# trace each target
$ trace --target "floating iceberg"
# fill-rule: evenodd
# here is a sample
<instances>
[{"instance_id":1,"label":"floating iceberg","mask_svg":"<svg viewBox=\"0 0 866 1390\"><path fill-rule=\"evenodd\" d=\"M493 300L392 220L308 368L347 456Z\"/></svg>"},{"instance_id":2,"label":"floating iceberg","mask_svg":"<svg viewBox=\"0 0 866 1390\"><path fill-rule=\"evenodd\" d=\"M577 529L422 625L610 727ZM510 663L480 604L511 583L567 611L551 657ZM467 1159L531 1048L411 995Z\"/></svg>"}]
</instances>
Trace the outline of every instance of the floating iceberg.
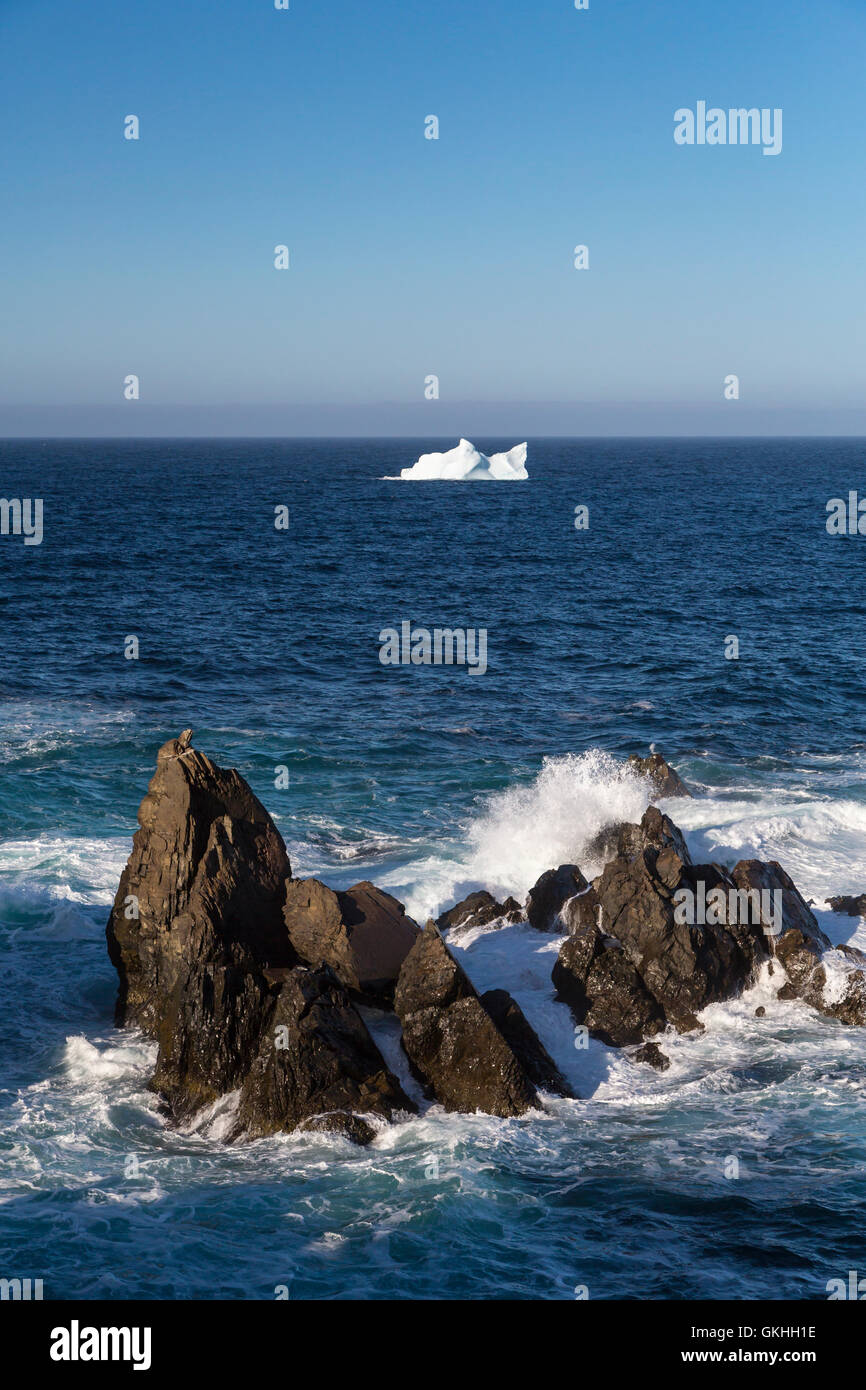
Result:
<instances>
[{"instance_id":1,"label":"floating iceberg","mask_svg":"<svg viewBox=\"0 0 866 1390\"><path fill-rule=\"evenodd\" d=\"M527 443L514 446L511 450L488 457L481 453L466 439L461 439L457 447L447 452L423 454L414 465L401 470L399 479L464 481L487 480L528 480L526 467Z\"/></svg>"}]
</instances>

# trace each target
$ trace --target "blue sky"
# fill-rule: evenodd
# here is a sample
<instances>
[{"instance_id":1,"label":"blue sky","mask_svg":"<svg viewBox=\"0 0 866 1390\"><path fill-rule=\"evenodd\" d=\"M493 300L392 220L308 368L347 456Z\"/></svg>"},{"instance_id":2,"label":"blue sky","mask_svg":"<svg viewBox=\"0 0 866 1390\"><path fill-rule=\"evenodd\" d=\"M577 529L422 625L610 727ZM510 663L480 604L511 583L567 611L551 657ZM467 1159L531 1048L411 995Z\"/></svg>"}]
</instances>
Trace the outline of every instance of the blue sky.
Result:
<instances>
[{"instance_id":1,"label":"blue sky","mask_svg":"<svg viewBox=\"0 0 866 1390\"><path fill-rule=\"evenodd\" d=\"M684 0L593 0L585 13L564 0L293 0L287 13L268 0L0 0L0 255L0 432L237 433L521 431L543 433L787 431L866 432L866 125L861 107L866 55L866 0L729 0L723 5ZM783 151L774 159L753 147L678 147L673 139L675 109L709 105L783 108ZM140 376L141 401L122 401L126 374ZM740 401L722 400L726 374L740 376ZM291 247L291 270L273 269L275 244ZM125 115L140 116L141 140L123 140ZM575 244L590 246L590 270L573 269ZM423 400L424 378L439 375L441 400ZM426 115L439 116L440 140L424 140Z\"/></svg>"}]
</instances>

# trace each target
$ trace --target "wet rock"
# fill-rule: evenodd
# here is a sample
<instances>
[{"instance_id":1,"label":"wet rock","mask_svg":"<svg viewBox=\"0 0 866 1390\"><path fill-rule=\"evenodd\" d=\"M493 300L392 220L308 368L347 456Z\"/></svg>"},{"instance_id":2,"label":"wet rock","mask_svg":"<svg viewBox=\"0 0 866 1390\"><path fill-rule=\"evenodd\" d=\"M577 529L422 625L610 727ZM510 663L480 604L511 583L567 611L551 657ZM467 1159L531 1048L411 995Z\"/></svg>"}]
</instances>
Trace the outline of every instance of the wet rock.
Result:
<instances>
[{"instance_id":1,"label":"wet rock","mask_svg":"<svg viewBox=\"0 0 866 1390\"><path fill-rule=\"evenodd\" d=\"M536 1090L526 1071L488 1013L464 971L450 953L434 923L430 920L403 963L395 992L395 1009L403 1028L402 1043L414 1075L447 1110L468 1113L480 1111L499 1116L517 1116L539 1105Z\"/></svg>"},{"instance_id":2,"label":"wet rock","mask_svg":"<svg viewBox=\"0 0 866 1390\"><path fill-rule=\"evenodd\" d=\"M563 944L553 969L552 978L559 998L569 1005L576 1023L585 1026L591 1035L612 1046L625 1046L640 1042L665 1028L666 1021L663 1009L646 987L640 975L619 942L591 924L570 935Z\"/></svg>"},{"instance_id":3,"label":"wet rock","mask_svg":"<svg viewBox=\"0 0 866 1390\"><path fill-rule=\"evenodd\" d=\"M742 924L704 909L714 890L721 890L725 904L737 885L720 866L686 864L674 848L676 840L655 817L650 824L663 848L647 847L632 857L621 856L609 862L588 893L571 901L564 914L573 931L561 948L552 976L559 997L568 1003L576 1021L609 1045L624 1046L641 1042L671 1024L682 1033L701 1027L695 1013L708 1004L740 994L770 952L760 919Z\"/></svg>"},{"instance_id":4,"label":"wet rock","mask_svg":"<svg viewBox=\"0 0 866 1390\"><path fill-rule=\"evenodd\" d=\"M693 893L696 902L716 888L728 893L734 886L730 877L716 865L685 865L671 848L660 852L645 850L632 862L620 858L608 864L595 885L602 906L602 928L620 942L651 995L658 1001L668 1021L683 1032L695 1027L695 1013L707 1005L737 995L751 978L757 962L769 953L759 925L751 927L712 922L691 924L675 909L674 896L683 889Z\"/></svg>"},{"instance_id":5,"label":"wet rock","mask_svg":"<svg viewBox=\"0 0 866 1390\"><path fill-rule=\"evenodd\" d=\"M623 822L609 825L596 835L587 847L587 854L590 859L604 864L616 858L634 859L646 849L673 849L684 864L688 865L692 862L683 834L671 819L654 806L650 806L644 814L640 823Z\"/></svg>"},{"instance_id":6,"label":"wet rock","mask_svg":"<svg viewBox=\"0 0 866 1390\"><path fill-rule=\"evenodd\" d=\"M462 932L500 920L505 924L513 924L523 920L524 915L519 903L512 897L508 897L503 903L499 903L489 892L482 890L470 894L460 902L436 919L436 924L440 931L458 929Z\"/></svg>"},{"instance_id":7,"label":"wet rock","mask_svg":"<svg viewBox=\"0 0 866 1390\"><path fill-rule=\"evenodd\" d=\"M282 899L291 870L283 842L267 812L237 772L221 769L190 745L189 730L180 740L171 740L159 750L156 771L141 805L132 853L123 874L107 928L108 950L120 978L115 1020L120 1025L135 1024L160 1044L153 1087L164 1095L177 1117L191 1113L241 1084L270 1004L270 989L263 972L268 967L289 967L297 961L282 919Z\"/></svg>"},{"instance_id":8,"label":"wet rock","mask_svg":"<svg viewBox=\"0 0 866 1390\"><path fill-rule=\"evenodd\" d=\"M235 1136L257 1137L297 1128L335 1131L364 1144L376 1133L364 1116L375 1116L390 1120L400 1112L412 1113L416 1108L389 1071L345 988L328 967L316 971L296 966L277 983L273 1006L241 1091Z\"/></svg>"},{"instance_id":9,"label":"wet rock","mask_svg":"<svg viewBox=\"0 0 866 1390\"><path fill-rule=\"evenodd\" d=\"M653 788L653 799L659 799L677 797L691 797L692 794L679 776L660 754L652 753L643 759L637 755L631 755L628 760L628 765L637 775L649 778Z\"/></svg>"},{"instance_id":10,"label":"wet rock","mask_svg":"<svg viewBox=\"0 0 866 1390\"><path fill-rule=\"evenodd\" d=\"M671 1065L670 1060L667 1056L655 1042L648 1042L632 1053L632 1060L636 1062L642 1062L651 1066L658 1071L667 1071Z\"/></svg>"},{"instance_id":11,"label":"wet rock","mask_svg":"<svg viewBox=\"0 0 866 1390\"><path fill-rule=\"evenodd\" d=\"M481 1003L512 1050L531 1081L537 1088L573 1099L574 1093L526 1019L520 1007L506 990L490 990L481 995Z\"/></svg>"},{"instance_id":12,"label":"wet rock","mask_svg":"<svg viewBox=\"0 0 866 1390\"><path fill-rule=\"evenodd\" d=\"M290 881L287 885L284 915L288 935L298 956L313 969L327 964L356 999L374 1005L387 1006L392 1002L394 989L401 965L418 936L419 928L406 914L400 901L366 880L344 891L334 891L315 878Z\"/></svg>"},{"instance_id":13,"label":"wet rock","mask_svg":"<svg viewBox=\"0 0 866 1390\"><path fill-rule=\"evenodd\" d=\"M766 1010L764 1006L758 1006L755 1011L755 1017L763 1018L766 1014Z\"/></svg>"},{"instance_id":14,"label":"wet rock","mask_svg":"<svg viewBox=\"0 0 866 1390\"><path fill-rule=\"evenodd\" d=\"M827 903L833 912L854 917L866 917L866 893L858 896L841 896L830 898Z\"/></svg>"},{"instance_id":15,"label":"wet rock","mask_svg":"<svg viewBox=\"0 0 866 1390\"><path fill-rule=\"evenodd\" d=\"M238 772L221 768L192 747L189 730L159 750L156 770L139 811L139 825L107 927L108 950L120 978L116 1015L119 1024L136 1024L159 1044L152 1088L162 1096L174 1121L188 1119L229 1092L240 1091L243 1122L253 1134L289 1130L323 1112L322 1125L332 1122L361 1139L367 1131L351 1117L356 1111L387 1116L412 1106L388 1072L363 1023L332 975L318 977L303 969L289 936L282 910L292 873L283 841L266 811ZM282 1079L283 1058L273 1060L273 1029L282 1022L288 1029L291 1082Z\"/></svg>"},{"instance_id":16,"label":"wet rock","mask_svg":"<svg viewBox=\"0 0 866 1390\"><path fill-rule=\"evenodd\" d=\"M568 900L560 910L560 920L563 930L570 934L578 933L584 929L598 924L601 902L595 889L591 884L585 891Z\"/></svg>"},{"instance_id":17,"label":"wet rock","mask_svg":"<svg viewBox=\"0 0 866 1390\"><path fill-rule=\"evenodd\" d=\"M540 931L555 932L563 930L559 914L567 901L577 894L585 892L589 885L578 867L573 864L566 864L544 872L530 891L526 901L526 916L531 926Z\"/></svg>"}]
</instances>

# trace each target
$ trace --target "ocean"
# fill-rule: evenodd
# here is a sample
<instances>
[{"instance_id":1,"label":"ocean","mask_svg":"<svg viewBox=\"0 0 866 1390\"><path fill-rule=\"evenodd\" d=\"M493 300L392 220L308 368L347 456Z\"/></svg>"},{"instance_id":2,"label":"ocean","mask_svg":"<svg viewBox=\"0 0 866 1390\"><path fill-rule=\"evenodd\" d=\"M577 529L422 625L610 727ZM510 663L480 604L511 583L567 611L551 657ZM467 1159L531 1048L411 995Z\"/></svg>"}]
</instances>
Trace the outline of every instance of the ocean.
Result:
<instances>
[{"instance_id":1,"label":"ocean","mask_svg":"<svg viewBox=\"0 0 866 1390\"><path fill-rule=\"evenodd\" d=\"M191 725L197 748L245 775L284 835L295 875L318 875L337 888L368 878L397 895L420 923L477 886L522 897L543 870L569 860L592 872L587 846L603 823L641 816L647 791L622 772L624 757L655 744L697 794L666 805L698 860L779 859L834 941L866 946L864 925L826 910L828 895L866 892L865 538L827 534L827 503L859 485L863 440L529 440L527 482L386 481L445 440L23 440L0 443L3 496L44 500L43 543L0 536L0 959L0 1273L44 1279L45 1298L826 1299L828 1281L865 1268L866 1034L777 999L765 976L741 999L703 1012L704 1034L664 1039L672 1067L662 1075L596 1043L577 1050L572 1019L549 983L559 941L522 925L477 931L452 944L477 987L511 989L579 1096L516 1120L447 1115L437 1107L383 1130L367 1150L319 1133L226 1146L227 1103L184 1132L167 1128L148 1085L154 1046L112 1026L116 979L105 949L104 927L159 745ZM382 665L379 634L403 624L486 632L486 667ZM369 1016L389 1063L402 1066L391 1020ZM589 507L589 529L575 529L577 506ZM516 441L476 439L487 454Z\"/></svg>"}]
</instances>

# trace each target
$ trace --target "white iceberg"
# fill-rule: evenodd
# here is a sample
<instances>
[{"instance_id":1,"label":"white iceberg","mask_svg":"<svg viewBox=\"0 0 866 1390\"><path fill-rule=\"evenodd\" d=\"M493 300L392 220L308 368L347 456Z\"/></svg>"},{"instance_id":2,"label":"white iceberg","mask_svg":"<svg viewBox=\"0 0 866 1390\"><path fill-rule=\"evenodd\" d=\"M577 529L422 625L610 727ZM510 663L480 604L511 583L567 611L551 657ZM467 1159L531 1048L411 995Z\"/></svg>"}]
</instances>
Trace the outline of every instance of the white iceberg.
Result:
<instances>
[{"instance_id":1,"label":"white iceberg","mask_svg":"<svg viewBox=\"0 0 866 1390\"><path fill-rule=\"evenodd\" d=\"M507 452L488 457L481 453L467 439L461 439L455 449L442 453L431 453L422 455L413 466L401 469L399 479L464 481L489 480L528 480L528 473L526 468L527 442L517 445Z\"/></svg>"}]
</instances>

